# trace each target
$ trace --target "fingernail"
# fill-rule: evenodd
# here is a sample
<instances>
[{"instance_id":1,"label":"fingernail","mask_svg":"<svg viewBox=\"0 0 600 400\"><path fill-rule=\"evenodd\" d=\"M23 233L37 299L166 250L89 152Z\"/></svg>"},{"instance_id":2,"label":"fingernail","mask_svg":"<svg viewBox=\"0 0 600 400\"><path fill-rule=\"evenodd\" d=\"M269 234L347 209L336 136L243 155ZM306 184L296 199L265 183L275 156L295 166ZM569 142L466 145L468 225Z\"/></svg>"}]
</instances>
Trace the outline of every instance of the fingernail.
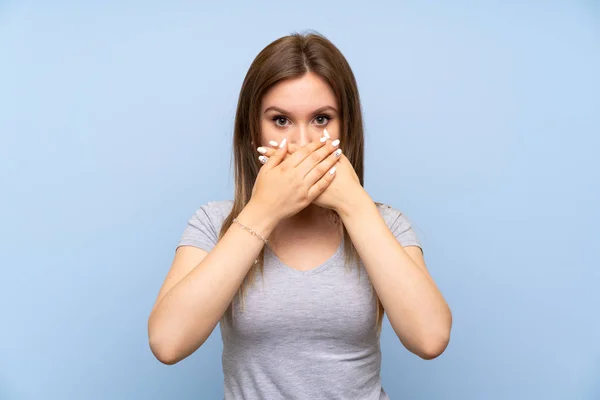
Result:
<instances>
[{"instance_id":1,"label":"fingernail","mask_svg":"<svg viewBox=\"0 0 600 400\"><path fill-rule=\"evenodd\" d=\"M334 140L331 144L333 145L331 146L337 147L339 145L340 141L341 140L338 139Z\"/></svg>"},{"instance_id":2,"label":"fingernail","mask_svg":"<svg viewBox=\"0 0 600 400\"><path fill-rule=\"evenodd\" d=\"M277 147L278 145L279 144L275 141L271 141L268 143L272 146Z\"/></svg>"},{"instance_id":3,"label":"fingernail","mask_svg":"<svg viewBox=\"0 0 600 400\"><path fill-rule=\"evenodd\" d=\"M263 164L264 164L268 161L268 157L264 156L262 156L262 155L258 157L259 161Z\"/></svg>"},{"instance_id":4,"label":"fingernail","mask_svg":"<svg viewBox=\"0 0 600 400\"><path fill-rule=\"evenodd\" d=\"M342 150L341 149L337 149L334 153L336 157L338 157L342 154Z\"/></svg>"},{"instance_id":5,"label":"fingernail","mask_svg":"<svg viewBox=\"0 0 600 400\"><path fill-rule=\"evenodd\" d=\"M329 172L332 176L335 172L336 170L336 169L335 165L334 167L331 168Z\"/></svg>"},{"instance_id":6,"label":"fingernail","mask_svg":"<svg viewBox=\"0 0 600 400\"><path fill-rule=\"evenodd\" d=\"M322 143L326 141L327 139L328 138L324 136L320 138L320 142Z\"/></svg>"},{"instance_id":7,"label":"fingernail","mask_svg":"<svg viewBox=\"0 0 600 400\"><path fill-rule=\"evenodd\" d=\"M266 154L267 150L265 147L259 147L258 146L257 151L262 154Z\"/></svg>"},{"instance_id":8,"label":"fingernail","mask_svg":"<svg viewBox=\"0 0 600 400\"><path fill-rule=\"evenodd\" d=\"M323 132L323 135L328 139L330 139L330 135L328 133L326 127Z\"/></svg>"},{"instance_id":9,"label":"fingernail","mask_svg":"<svg viewBox=\"0 0 600 400\"><path fill-rule=\"evenodd\" d=\"M285 145L287 140L288 139L284 138L279 146L281 148L283 148Z\"/></svg>"}]
</instances>

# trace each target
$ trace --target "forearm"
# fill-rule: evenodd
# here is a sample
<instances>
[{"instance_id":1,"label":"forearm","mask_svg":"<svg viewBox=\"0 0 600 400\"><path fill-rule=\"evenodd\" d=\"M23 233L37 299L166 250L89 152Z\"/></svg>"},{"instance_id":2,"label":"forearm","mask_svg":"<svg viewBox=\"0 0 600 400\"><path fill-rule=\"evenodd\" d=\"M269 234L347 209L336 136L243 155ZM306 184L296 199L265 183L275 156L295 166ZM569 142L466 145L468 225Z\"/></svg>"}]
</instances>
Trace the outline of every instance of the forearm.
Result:
<instances>
[{"instance_id":1,"label":"forearm","mask_svg":"<svg viewBox=\"0 0 600 400\"><path fill-rule=\"evenodd\" d=\"M166 293L157 305L149 319L149 331L155 345L164 354L169 363L174 363L188 356L201 346L211 333L227 309L246 275L265 244L262 241L234 223L215 246L198 265ZM276 224L273 219L265 217L263 211L249 204L238 216L238 220L267 238Z\"/></svg>"},{"instance_id":2,"label":"forearm","mask_svg":"<svg viewBox=\"0 0 600 400\"><path fill-rule=\"evenodd\" d=\"M383 305L389 320L395 332L407 349L425 358L434 356L442 351L447 344L451 321L450 311L443 297L426 271L417 265L392 234L375 205L365 192L352 197L352 203L342 207L339 213L357 251L364 264L375 289Z\"/></svg>"}]
</instances>

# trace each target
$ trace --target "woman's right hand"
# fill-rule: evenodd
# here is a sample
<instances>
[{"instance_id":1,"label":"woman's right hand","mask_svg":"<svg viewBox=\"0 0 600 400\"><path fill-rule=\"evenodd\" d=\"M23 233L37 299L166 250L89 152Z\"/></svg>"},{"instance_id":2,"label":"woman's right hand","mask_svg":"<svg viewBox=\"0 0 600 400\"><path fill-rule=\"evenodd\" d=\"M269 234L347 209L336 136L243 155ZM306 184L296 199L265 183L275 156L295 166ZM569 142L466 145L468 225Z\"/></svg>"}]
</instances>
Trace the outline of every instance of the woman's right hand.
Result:
<instances>
[{"instance_id":1,"label":"woman's right hand","mask_svg":"<svg viewBox=\"0 0 600 400\"><path fill-rule=\"evenodd\" d=\"M271 150L268 150L269 155L268 159L262 158L261 162L265 161L256 179L250 202L263 208L279 220L292 216L306 207L326 189L335 177L335 165L341 154L338 141L332 142L328 140L311 142L288 155L288 143L284 140L277 150L271 155Z\"/></svg>"}]
</instances>

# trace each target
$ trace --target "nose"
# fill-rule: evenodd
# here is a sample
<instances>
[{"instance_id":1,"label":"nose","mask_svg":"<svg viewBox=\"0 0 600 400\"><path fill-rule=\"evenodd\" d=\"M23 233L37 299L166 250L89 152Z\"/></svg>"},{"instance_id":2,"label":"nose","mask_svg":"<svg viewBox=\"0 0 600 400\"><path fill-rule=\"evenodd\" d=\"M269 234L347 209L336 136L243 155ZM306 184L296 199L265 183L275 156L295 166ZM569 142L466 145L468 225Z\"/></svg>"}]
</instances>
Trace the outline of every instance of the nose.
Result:
<instances>
[{"instance_id":1,"label":"nose","mask_svg":"<svg viewBox=\"0 0 600 400\"><path fill-rule=\"evenodd\" d=\"M302 126L300 128L299 139L298 144L301 146L303 146L309 143L310 141L309 132L307 128L308 127Z\"/></svg>"},{"instance_id":2,"label":"nose","mask_svg":"<svg viewBox=\"0 0 600 400\"><path fill-rule=\"evenodd\" d=\"M287 140L298 146L303 146L311 142L314 138L315 134L314 130L309 126L302 124L297 126L297 128L291 135Z\"/></svg>"}]
</instances>

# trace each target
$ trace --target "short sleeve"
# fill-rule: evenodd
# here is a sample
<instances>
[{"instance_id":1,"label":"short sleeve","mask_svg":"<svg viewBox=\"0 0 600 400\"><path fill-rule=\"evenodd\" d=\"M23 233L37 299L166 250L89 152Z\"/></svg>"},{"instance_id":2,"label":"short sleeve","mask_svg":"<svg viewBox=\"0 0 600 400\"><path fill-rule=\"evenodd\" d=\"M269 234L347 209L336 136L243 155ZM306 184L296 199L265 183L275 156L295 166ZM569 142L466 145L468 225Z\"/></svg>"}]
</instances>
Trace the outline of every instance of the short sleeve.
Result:
<instances>
[{"instance_id":1,"label":"short sleeve","mask_svg":"<svg viewBox=\"0 0 600 400\"><path fill-rule=\"evenodd\" d=\"M380 212L388 227L398 241L403 247L410 246L416 246L422 249L422 244L412 228L411 224L404 214L400 211L386 205L380 205L379 208Z\"/></svg>"},{"instance_id":2,"label":"short sleeve","mask_svg":"<svg viewBox=\"0 0 600 400\"><path fill-rule=\"evenodd\" d=\"M190 218L184 231L179 240L177 247L184 246L193 246L208 252L212 250L217 243L223 219L219 212L218 204L209 202L198 209Z\"/></svg>"}]
</instances>

